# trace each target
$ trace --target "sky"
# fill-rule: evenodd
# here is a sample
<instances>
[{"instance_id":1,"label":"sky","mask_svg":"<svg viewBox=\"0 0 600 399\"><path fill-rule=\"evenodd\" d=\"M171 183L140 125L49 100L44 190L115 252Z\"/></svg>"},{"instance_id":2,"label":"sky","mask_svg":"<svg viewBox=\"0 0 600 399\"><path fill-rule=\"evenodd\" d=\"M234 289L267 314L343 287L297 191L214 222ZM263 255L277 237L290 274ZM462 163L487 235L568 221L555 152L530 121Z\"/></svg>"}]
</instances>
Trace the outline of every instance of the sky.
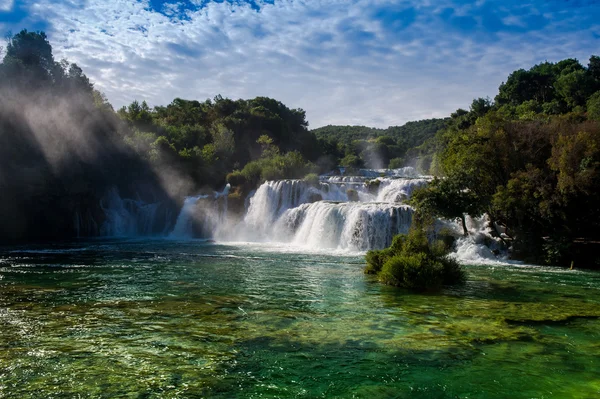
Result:
<instances>
[{"instance_id":1,"label":"sky","mask_svg":"<svg viewBox=\"0 0 600 399\"><path fill-rule=\"evenodd\" d=\"M280 100L289 107L305 109L311 128L332 124L365 125L379 127L403 124L408 121L447 116L459 107L468 108L474 97L494 97L499 86L513 70L530 67L539 62L575 58L586 64L591 54L600 54L600 2L596 0L504 0L500 1L416 0L396 1L374 0L191 0L183 1L141 0L0 0L0 31L2 37L22 29L46 31L53 48L55 58L77 63L116 108L136 100L146 100L151 106L169 104L175 97L203 100L219 95L233 99L266 96Z\"/></svg>"}]
</instances>

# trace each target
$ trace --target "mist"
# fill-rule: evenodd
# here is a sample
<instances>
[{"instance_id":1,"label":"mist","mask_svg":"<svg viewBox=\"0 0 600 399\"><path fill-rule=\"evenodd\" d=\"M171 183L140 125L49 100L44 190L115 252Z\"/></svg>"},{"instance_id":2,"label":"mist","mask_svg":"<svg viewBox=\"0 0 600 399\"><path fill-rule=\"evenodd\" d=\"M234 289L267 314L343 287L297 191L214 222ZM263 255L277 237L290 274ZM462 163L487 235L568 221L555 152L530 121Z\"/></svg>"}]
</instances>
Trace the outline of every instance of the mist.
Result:
<instances>
[{"instance_id":1,"label":"mist","mask_svg":"<svg viewBox=\"0 0 600 399\"><path fill-rule=\"evenodd\" d=\"M6 240L71 238L78 235L93 236L100 234L100 228L106 216L101 207L101 201L111 189L116 188L121 196L151 202L161 201L175 208L177 200L192 190L193 183L170 166L163 164L151 164L140 157L123 140L122 131L128 128L109 107L98 107L89 93L70 93L58 94L52 89L20 89L3 85L0 96L0 194L0 239Z\"/></svg>"}]
</instances>

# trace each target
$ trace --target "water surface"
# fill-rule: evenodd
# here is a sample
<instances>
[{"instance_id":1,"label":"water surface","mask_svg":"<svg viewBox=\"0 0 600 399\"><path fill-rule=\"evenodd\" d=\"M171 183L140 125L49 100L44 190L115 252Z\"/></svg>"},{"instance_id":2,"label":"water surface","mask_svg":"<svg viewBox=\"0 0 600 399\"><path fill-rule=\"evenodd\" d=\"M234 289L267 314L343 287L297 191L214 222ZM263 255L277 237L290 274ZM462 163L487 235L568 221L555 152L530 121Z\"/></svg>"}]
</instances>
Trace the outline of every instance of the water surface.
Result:
<instances>
[{"instance_id":1,"label":"water surface","mask_svg":"<svg viewBox=\"0 0 600 399\"><path fill-rule=\"evenodd\" d=\"M336 398L600 398L600 273L513 265L467 266L468 284L436 295L421 295L381 285L362 273L363 259L359 256L297 253L270 246L213 244L195 241L91 241L51 246L0 247L0 398Z\"/></svg>"}]
</instances>

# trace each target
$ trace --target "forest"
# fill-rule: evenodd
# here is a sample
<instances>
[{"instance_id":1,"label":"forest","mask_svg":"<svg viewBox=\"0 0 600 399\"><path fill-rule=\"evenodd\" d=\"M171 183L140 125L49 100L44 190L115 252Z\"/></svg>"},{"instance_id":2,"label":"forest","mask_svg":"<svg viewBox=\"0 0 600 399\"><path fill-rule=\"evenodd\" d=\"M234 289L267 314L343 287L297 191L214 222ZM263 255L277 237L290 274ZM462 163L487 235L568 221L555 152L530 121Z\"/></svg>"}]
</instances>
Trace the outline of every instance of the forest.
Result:
<instances>
[{"instance_id":1,"label":"forest","mask_svg":"<svg viewBox=\"0 0 600 399\"><path fill-rule=\"evenodd\" d=\"M113 185L126 194L164 200L175 205L185 196L204 190L220 189L228 182L233 186L230 196L240 198L263 181L284 178L302 178L309 174L328 172L338 166L349 168L396 168L412 165L422 173L437 176L429 186L417 192L411 202L423 220L434 217L464 220L466 216L489 215L499 235L514 249L513 257L542 263L599 262L593 251L600 222L600 57L592 56L586 66L574 59L543 63L510 73L494 98L477 98L468 109L458 109L447 118L418 121L382 129L359 126L328 126L310 130L304 109L291 109L279 101L266 97L232 100L219 95L203 101L176 98L168 105L151 107L141 98L116 111L76 64L55 60L46 34L24 30L10 38L0 70L0 191L2 196L0 240L60 239L74 236L73 215L100 215L99 198ZM83 235L94 235L98 226L88 225Z\"/></svg>"}]
</instances>

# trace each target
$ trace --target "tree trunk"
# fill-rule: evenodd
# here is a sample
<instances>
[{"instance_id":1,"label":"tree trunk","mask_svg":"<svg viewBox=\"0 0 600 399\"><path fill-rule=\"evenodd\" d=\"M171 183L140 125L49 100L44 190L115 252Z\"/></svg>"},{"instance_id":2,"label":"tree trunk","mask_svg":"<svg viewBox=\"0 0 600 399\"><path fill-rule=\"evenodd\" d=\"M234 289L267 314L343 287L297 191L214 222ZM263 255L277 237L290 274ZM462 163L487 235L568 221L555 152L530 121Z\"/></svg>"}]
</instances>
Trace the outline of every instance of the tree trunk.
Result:
<instances>
[{"instance_id":1,"label":"tree trunk","mask_svg":"<svg viewBox=\"0 0 600 399\"><path fill-rule=\"evenodd\" d=\"M509 246L498 230L496 224L495 220L491 215L491 213L488 213L488 215L490 219L490 224L495 234L502 242L505 247L508 248Z\"/></svg>"},{"instance_id":2,"label":"tree trunk","mask_svg":"<svg viewBox=\"0 0 600 399\"><path fill-rule=\"evenodd\" d=\"M461 220L463 229L463 233L465 237L468 236L468 230L466 224L466 219L464 215L465 214L461 215Z\"/></svg>"}]
</instances>

